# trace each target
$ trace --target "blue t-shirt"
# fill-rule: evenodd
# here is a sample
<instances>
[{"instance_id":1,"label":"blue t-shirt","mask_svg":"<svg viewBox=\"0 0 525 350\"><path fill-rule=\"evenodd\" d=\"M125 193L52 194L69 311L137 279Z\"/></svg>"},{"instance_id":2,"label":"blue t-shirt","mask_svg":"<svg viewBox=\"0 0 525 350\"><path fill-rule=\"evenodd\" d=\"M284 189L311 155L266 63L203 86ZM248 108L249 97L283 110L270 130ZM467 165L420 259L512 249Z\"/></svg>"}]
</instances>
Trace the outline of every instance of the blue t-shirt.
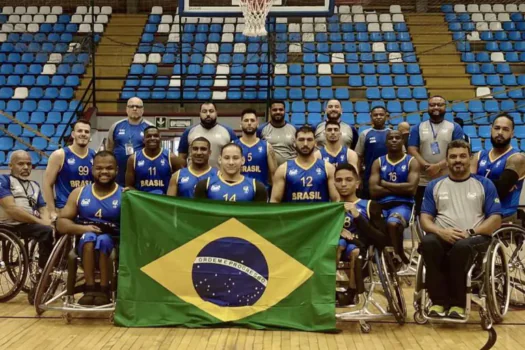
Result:
<instances>
[{"instance_id":1,"label":"blue t-shirt","mask_svg":"<svg viewBox=\"0 0 525 350\"><path fill-rule=\"evenodd\" d=\"M358 143L356 147L356 153L364 159L365 173L364 179L368 179L370 176L373 163L378 158L387 154L386 141L386 137L390 129L383 129L379 130L371 128L363 131L359 137ZM368 181L364 181L363 187L368 188Z\"/></svg>"},{"instance_id":2,"label":"blue t-shirt","mask_svg":"<svg viewBox=\"0 0 525 350\"><path fill-rule=\"evenodd\" d=\"M177 196L180 197L190 198L194 198L195 187L199 181L204 180L216 175L218 171L216 168L211 167L205 172L199 175L193 173L189 166L188 168L183 168L176 173L177 179Z\"/></svg>"},{"instance_id":3,"label":"blue t-shirt","mask_svg":"<svg viewBox=\"0 0 525 350\"><path fill-rule=\"evenodd\" d=\"M320 153L323 160L335 166L336 167L340 164L348 164L348 160L347 156L348 152L348 147L346 146L341 146L340 150L335 154L333 154L329 153L325 147L320 148Z\"/></svg>"},{"instance_id":4,"label":"blue t-shirt","mask_svg":"<svg viewBox=\"0 0 525 350\"><path fill-rule=\"evenodd\" d=\"M297 163L295 159L286 161L285 180L285 193L283 202L327 202L330 200L328 188L328 173L326 169L326 164L322 159L318 159L305 169Z\"/></svg>"},{"instance_id":5,"label":"blue t-shirt","mask_svg":"<svg viewBox=\"0 0 525 350\"><path fill-rule=\"evenodd\" d=\"M169 184L172 172L172 170L169 150L164 149L155 157L151 158L146 155L144 149L135 154L135 160L134 164L135 174L135 184L134 186L137 190L151 193L162 194L166 194Z\"/></svg>"},{"instance_id":6,"label":"blue t-shirt","mask_svg":"<svg viewBox=\"0 0 525 350\"><path fill-rule=\"evenodd\" d=\"M394 183L404 183L408 182L408 178L410 171L410 163L413 159L413 157L409 155L404 155L404 157L398 161L394 163L390 162L387 155L386 155L379 158L380 173L380 177L382 181ZM411 196L389 195L378 200L378 203L382 204L392 202L403 202L411 204L414 203L414 198Z\"/></svg>"},{"instance_id":7,"label":"blue t-shirt","mask_svg":"<svg viewBox=\"0 0 525 350\"><path fill-rule=\"evenodd\" d=\"M58 172L54 188L56 196L55 207L60 209L64 207L71 192L76 188L92 183L93 179L92 174L92 168L95 151L90 148L87 153L83 158L72 151L71 147L66 147L63 149L64 153L64 160L59 172Z\"/></svg>"},{"instance_id":8,"label":"blue t-shirt","mask_svg":"<svg viewBox=\"0 0 525 350\"><path fill-rule=\"evenodd\" d=\"M235 144L239 145L242 149L245 160L245 163L242 167L241 173L262 183L268 188L269 184L268 173L269 175L268 160L268 144L266 140L259 139L254 145L247 145L240 139L234 141Z\"/></svg>"}]
</instances>

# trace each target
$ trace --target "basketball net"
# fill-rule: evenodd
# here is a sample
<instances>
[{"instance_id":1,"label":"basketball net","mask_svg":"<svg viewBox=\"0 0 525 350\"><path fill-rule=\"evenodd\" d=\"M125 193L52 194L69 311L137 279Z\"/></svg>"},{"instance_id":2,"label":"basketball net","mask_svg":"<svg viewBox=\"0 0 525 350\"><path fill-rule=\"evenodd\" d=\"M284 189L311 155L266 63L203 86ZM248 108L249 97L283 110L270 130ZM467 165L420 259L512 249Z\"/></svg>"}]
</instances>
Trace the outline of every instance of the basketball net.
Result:
<instances>
[{"instance_id":1,"label":"basketball net","mask_svg":"<svg viewBox=\"0 0 525 350\"><path fill-rule=\"evenodd\" d=\"M245 19L245 28L243 32L244 35L250 37L266 36L267 32L265 28L266 19L273 3L273 0L239 0L239 5L242 11L243 15Z\"/></svg>"}]
</instances>

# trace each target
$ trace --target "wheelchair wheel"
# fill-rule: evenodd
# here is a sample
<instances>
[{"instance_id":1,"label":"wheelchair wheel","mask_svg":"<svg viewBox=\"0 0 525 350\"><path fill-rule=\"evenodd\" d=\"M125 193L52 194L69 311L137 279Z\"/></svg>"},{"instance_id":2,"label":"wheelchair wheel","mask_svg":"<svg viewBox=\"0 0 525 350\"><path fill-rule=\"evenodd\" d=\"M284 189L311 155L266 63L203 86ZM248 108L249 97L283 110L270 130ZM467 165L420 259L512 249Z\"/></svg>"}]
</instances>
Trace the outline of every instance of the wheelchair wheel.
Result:
<instances>
[{"instance_id":1,"label":"wheelchair wheel","mask_svg":"<svg viewBox=\"0 0 525 350\"><path fill-rule=\"evenodd\" d=\"M33 294L37 283L36 277L38 273L39 268L38 263L38 244L35 240L31 240L26 243L25 247L28 255L28 268L29 266L28 275L26 281L22 288L22 291L29 294L33 289Z\"/></svg>"},{"instance_id":2,"label":"wheelchair wheel","mask_svg":"<svg viewBox=\"0 0 525 350\"><path fill-rule=\"evenodd\" d=\"M502 242L498 240L493 240L488 250L485 264L484 282L488 303L488 309L495 323L500 323L508 310L510 295L509 270Z\"/></svg>"},{"instance_id":3,"label":"wheelchair wheel","mask_svg":"<svg viewBox=\"0 0 525 350\"><path fill-rule=\"evenodd\" d=\"M506 257L510 288L510 292L509 302L511 306L519 308L525 308L525 231L522 227L515 225L505 225L493 234L503 245L502 248Z\"/></svg>"},{"instance_id":4,"label":"wheelchair wheel","mask_svg":"<svg viewBox=\"0 0 525 350\"><path fill-rule=\"evenodd\" d=\"M42 276L39 281L36 288L34 303L37 314L40 315L45 311L45 304L57 298L56 292L65 291L67 279L67 256L70 249L72 240L70 236L64 235L59 240L53 249L49 259L42 273ZM63 287L59 290L59 286Z\"/></svg>"},{"instance_id":5,"label":"wheelchair wheel","mask_svg":"<svg viewBox=\"0 0 525 350\"><path fill-rule=\"evenodd\" d=\"M379 279L380 279L390 309L399 325L404 325L407 312L403 293L392 258L392 254L388 251L390 247L386 247L380 254L376 248L375 253L375 261L378 268Z\"/></svg>"},{"instance_id":6,"label":"wheelchair wheel","mask_svg":"<svg viewBox=\"0 0 525 350\"><path fill-rule=\"evenodd\" d=\"M21 240L12 233L4 229L0 229L0 302L5 302L10 300L16 296L22 288L27 277L28 271L28 260L27 253Z\"/></svg>"}]
</instances>

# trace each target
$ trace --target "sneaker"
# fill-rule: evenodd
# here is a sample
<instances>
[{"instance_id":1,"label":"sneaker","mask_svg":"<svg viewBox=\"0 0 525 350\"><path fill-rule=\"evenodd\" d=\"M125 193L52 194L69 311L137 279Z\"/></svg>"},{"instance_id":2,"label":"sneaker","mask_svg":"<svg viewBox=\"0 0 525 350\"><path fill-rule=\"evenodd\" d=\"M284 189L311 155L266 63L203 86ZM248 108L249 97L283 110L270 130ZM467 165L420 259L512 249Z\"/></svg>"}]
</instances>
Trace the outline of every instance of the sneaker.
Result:
<instances>
[{"instance_id":1,"label":"sneaker","mask_svg":"<svg viewBox=\"0 0 525 350\"><path fill-rule=\"evenodd\" d=\"M428 311L428 315L431 317L444 317L446 316L446 312L444 307L440 305L434 305L430 307Z\"/></svg>"},{"instance_id":2,"label":"sneaker","mask_svg":"<svg viewBox=\"0 0 525 350\"><path fill-rule=\"evenodd\" d=\"M465 319L466 317L465 313L465 309L461 307L453 306L455 307L451 307L448 313L448 317L456 319Z\"/></svg>"},{"instance_id":3,"label":"sneaker","mask_svg":"<svg viewBox=\"0 0 525 350\"><path fill-rule=\"evenodd\" d=\"M96 306L101 306L105 305L110 304L110 300L107 294L106 293L98 292L96 293L95 294L93 304Z\"/></svg>"},{"instance_id":4,"label":"sneaker","mask_svg":"<svg viewBox=\"0 0 525 350\"><path fill-rule=\"evenodd\" d=\"M84 294L78 301L78 304L87 306L88 305L94 305L95 287L86 285L85 287Z\"/></svg>"}]
</instances>

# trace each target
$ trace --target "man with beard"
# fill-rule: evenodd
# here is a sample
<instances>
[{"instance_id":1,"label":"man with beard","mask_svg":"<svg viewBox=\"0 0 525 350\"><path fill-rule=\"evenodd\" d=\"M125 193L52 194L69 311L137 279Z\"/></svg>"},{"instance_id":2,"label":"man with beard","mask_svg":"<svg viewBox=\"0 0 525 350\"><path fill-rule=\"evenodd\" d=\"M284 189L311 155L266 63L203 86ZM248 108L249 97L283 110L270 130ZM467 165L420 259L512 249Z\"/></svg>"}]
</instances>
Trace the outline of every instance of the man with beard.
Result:
<instances>
[{"instance_id":1,"label":"man with beard","mask_svg":"<svg viewBox=\"0 0 525 350\"><path fill-rule=\"evenodd\" d=\"M190 144L190 157L192 161L187 168L183 168L177 171L171 178L167 193L168 196L175 196L189 198L193 198L196 184L201 180L205 180L217 174L217 169L209 165L209 160L211 152L211 146L209 141L203 137L198 137Z\"/></svg>"},{"instance_id":2,"label":"man with beard","mask_svg":"<svg viewBox=\"0 0 525 350\"><path fill-rule=\"evenodd\" d=\"M525 175L525 157L520 151L512 147L510 143L514 135L514 119L507 114L503 113L496 117L492 125L491 132L491 142L493 147L490 151L484 150L477 153L473 158L471 164L471 173L483 176L491 180L494 184L501 202L503 222L517 222L517 209Z\"/></svg>"},{"instance_id":3,"label":"man with beard","mask_svg":"<svg viewBox=\"0 0 525 350\"><path fill-rule=\"evenodd\" d=\"M397 128L401 133L403 137L403 141L405 149L408 149L408 140L410 132L410 125L408 122L404 121L398 124L398 128Z\"/></svg>"},{"instance_id":4,"label":"man with beard","mask_svg":"<svg viewBox=\"0 0 525 350\"><path fill-rule=\"evenodd\" d=\"M88 148L91 135L91 127L89 122L85 120L79 120L73 124L71 136L73 141L71 145L55 151L50 155L44 176L43 193L51 219L55 220L57 216L57 211L64 207L67 201L69 195L74 189L88 184L92 182L92 172L91 172L95 151Z\"/></svg>"},{"instance_id":5,"label":"man with beard","mask_svg":"<svg viewBox=\"0 0 525 350\"><path fill-rule=\"evenodd\" d=\"M322 159L336 167L340 164L348 163L358 169L358 157L356 153L345 145L341 145L341 127L339 123L329 119L325 124L325 129L326 139L325 146L314 152L317 159Z\"/></svg>"},{"instance_id":6,"label":"man with beard","mask_svg":"<svg viewBox=\"0 0 525 350\"><path fill-rule=\"evenodd\" d=\"M219 165L220 163L220 173L205 180L200 180L195 189L195 198L235 202L253 201L258 202L267 202L267 192L264 184L254 179L245 176L241 174L241 169L245 161L241 146L231 143L223 146L220 152Z\"/></svg>"},{"instance_id":7,"label":"man with beard","mask_svg":"<svg viewBox=\"0 0 525 350\"><path fill-rule=\"evenodd\" d=\"M286 122L285 119L285 103L282 101L272 101L270 108L270 122L262 124L257 131L257 136L262 139L267 141L273 148L275 152L277 164L278 167L285 162L296 157L296 152L294 146L294 140L296 129L293 125Z\"/></svg>"},{"instance_id":8,"label":"man with beard","mask_svg":"<svg viewBox=\"0 0 525 350\"><path fill-rule=\"evenodd\" d=\"M388 153L386 156L382 156L374 161L369 182L371 197L383 206L383 214L387 221L387 230L394 247L396 253L406 265L410 262L404 253L403 242L403 232L410 222L414 197L419 181L419 165L413 157L404 153L403 148L403 140L401 132L397 130L392 130L387 134L386 143Z\"/></svg>"},{"instance_id":9,"label":"man with beard","mask_svg":"<svg viewBox=\"0 0 525 350\"><path fill-rule=\"evenodd\" d=\"M180 156L185 160L188 158L189 146L193 140L199 137L204 137L211 143L211 155L209 159L209 164L214 167L218 167L218 161L221 148L225 145L237 139L237 137L232 129L217 122L218 113L215 104L212 102L204 102L200 108L200 124L195 125L185 130L180 140L178 151ZM187 161L191 163L191 158Z\"/></svg>"},{"instance_id":10,"label":"man with beard","mask_svg":"<svg viewBox=\"0 0 525 350\"><path fill-rule=\"evenodd\" d=\"M464 135L463 131L459 125L444 119L446 111L446 102L444 98L440 96L433 96L428 101L430 120L421 122L412 127L410 132L408 146L408 153L416 159L420 166L420 179L415 198L415 211L417 216L419 214L425 189L429 181L443 175L446 175L448 171L445 151L449 143L454 140L462 140Z\"/></svg>"},{"instance_id":11,"label":"man with beard","mask_svg":"<svg viewBox=\"0 0 525 350\"><path fill-rule=\"evenodd\" d=\"M242 148L245 159L245 163L242 167L242 174L262 182L268 190L277 167L276 162L274 149L266 140L262 140L256 136L258 124L258 119L256 115L256 111L252 109L245 109L241 114L241 124L242 134L241 138L233 142Z\"/></svg>"},{"instance_id":12,"label":"man with beard","mask_svg":"<svg viewBox=\"0 0 525 350\"><path fill-rule=\"evenodd\" d=\"M17 150L12 153L9 165L11 172L9 175L0 175L0 223L13 226L13 230L17 232L22 239L32 239L39 243L39 255L38 264L41 269L43 269L50 255L53 245L53 228L51 220L39 186L35 181L29 180L32 168L32 163L31 158L28 152L21 150Z\"/></svg>"},{"instance_id":13,"label":"man with beard","mask_svg":"<svg viewBox=\"0 0 525 350\"><path fill-rule=\"evenodd\" d=\"M125 186L125 178L127 161L129 156L141 150L144 146L143 139L145 129L152 124L148 121L142 118L144 111L143 101L136 97L128 99L126 111L128 117L113 124L109 129L106 150L114 152L119 170L116 181L120 186Z\"/></svg>"},{"instance_id":14,"label":"man with beard","mask_svg":"<svg viewBox=\"0 0 525 350\"><path fill-rule=\"evenodd\" d=\"M446 151L446 162L450 174L431 181L426 188L421 211L421 226L426 233L421 242L421 251L426 267L426 282L432 305L428 311L430 317L442 317L446 315L451 318L464 319L466 302L466 277L468 269L476 252L485 252L491 241L491 234L501 226L501 206L494 183L484 177L470 174L469 166L471 153L469 145L463 140L454 140L448 144Z\"/></svg>"},{"instance_id":15,"label":"man with beard","mask_svg":"<svg viewBox=\"0 0 525 350\"><path fill-rule=\"evenodd\" d=\"M315 157L314 153L315 147L315 136L313 128L307 124L297 130L295 137L295 147L298 155L296 159L289 160L281 165L277 170L274 177L274 183L271 196L271 202L275 203L286 202L298 202L296 203L339 201L339 196L334 185L334 173L335 169L333 165Z\"/></svg>"},{"instance_id":16,"label":"man with beard","mask_svg":"<svg viewBox=\"0 0 525 350\"><path fill-rule=\"evenodd\" d=\"M366 130L361 133L356 148L356 152L360 158L360 163L364 168L364 174L361 195L362 198L370 198L369 187L369 183L368 179L370 178L373 164L376 159L387 154L386 141L386 136L391 129L385 127L388 115L385 107L377 106L370 111L370 116L372 124L372 128Z\"/></svg>"},{"instance_id":17,"label":"man with beard","mask_svg":"<svg viewBox=\"0 0 525 350\"><path fill-rule=\"evenodd\" d=\"M326 143L326 138L325 134L326 122L329 121L334 121L340 124L340 129L342 136L342 144L346 145L350 149L354 150L358 139L358 134L356 128L346 123L341 121L341 117L343 112L340 101L333 99L327 102L325 110L325 114L327 118L327 121L322 122L318 125L315 131L315 135L318 146L324 146Z\"/></svg>"},{"instance_id":18,"label":"man with beard","mask_svg":"<svg viewBox=\"0 0 525 350\"><path fill-rule=\"evenodd\" d=\"M126 174L126 184L127 188L157 194L166 194L171 177L173 172L180 169L184 166L184 161L168 150L161 147L161 142L160 133L157 127L153 126L149 126L144 131L144 147L141 151L134 154L128 158Z\"/></svg>"},{"instance_id":19,"label":"man with beard","mask_svg":"<svg viewBox=\"0 0 525 350\"><path fill-rule=\"evenodd\" d=\"M119 232L121 205L121 197L123 190L116 182L118 168L115 156L111 152L101 151L94 156L93 173L94 183L74 190L69 197L66 205L60 213L57 223L57 229L61 234L65 234L81 236L77 247L77 251L82 260L85 282L84 296L79 299L78 303L82 305L105 305L110 303L109 295L110 267L109 257L115 245L114 241L112 236L118 236ZM100 272L100 291L96 290L94 275L95 275L95 265L98 265ZM96 255L98 259L98 264L94 263Z\"/></svg>"}]
</instances>

